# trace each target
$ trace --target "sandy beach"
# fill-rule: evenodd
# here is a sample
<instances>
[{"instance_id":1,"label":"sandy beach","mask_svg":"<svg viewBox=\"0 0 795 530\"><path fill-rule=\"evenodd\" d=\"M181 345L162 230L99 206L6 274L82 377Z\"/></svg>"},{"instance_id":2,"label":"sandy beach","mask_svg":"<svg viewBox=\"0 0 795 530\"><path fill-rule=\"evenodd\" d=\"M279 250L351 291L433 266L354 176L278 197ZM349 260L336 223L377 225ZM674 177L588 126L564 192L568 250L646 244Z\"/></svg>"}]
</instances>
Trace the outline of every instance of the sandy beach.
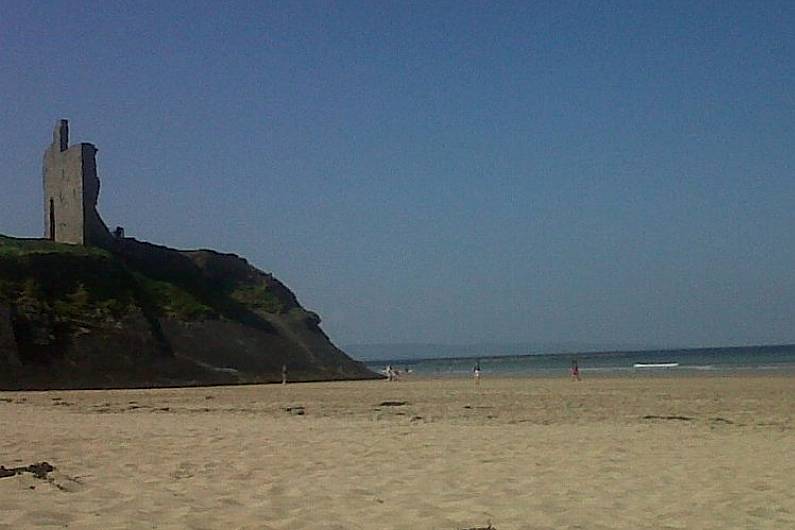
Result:
<instances>
[{"instance_id":1,"label":"sandy beach","mask_svg":"<svg viewBox=\"0 0 795 530\"><path fill-rule=\"evenodd\" d=\"M469 379L416 380L145 390L96 391L0 392L0 464L8 468L46 460L56 468L45 480L26 474L0 479L0 529L48 528L337 529L456 529L492 526L498 530L557 528L607 529L676 528L795 528L795 378L791 375L737 375L684 377L593 377L576 384L564 378L485 378L477 389Z\"/></svg>"}]
</instances>

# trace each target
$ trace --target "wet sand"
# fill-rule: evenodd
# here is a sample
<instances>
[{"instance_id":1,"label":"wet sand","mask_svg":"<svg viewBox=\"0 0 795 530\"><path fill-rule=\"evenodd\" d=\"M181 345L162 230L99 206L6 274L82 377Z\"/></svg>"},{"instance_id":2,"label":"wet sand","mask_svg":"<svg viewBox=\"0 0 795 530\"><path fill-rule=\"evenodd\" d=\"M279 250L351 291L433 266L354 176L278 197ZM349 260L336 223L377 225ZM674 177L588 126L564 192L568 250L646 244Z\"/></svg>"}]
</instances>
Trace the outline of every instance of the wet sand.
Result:
<instances>
[{"instance_id":1,"label":"wet sand","mask_svg":"<svg viewBox=\"0 0 795 530\"><path fill-rule=\"evenodd\" d=\"M46 460L57 468L44 480L26 474L0 479L0 529L69 528L452 529L493 526L498 530L556 528L608 529L675 528L795 528L795 378L792 374L763 376L736 374L727 376L663 377L590 377L578 384L562 378L483 378L479 389L468 379L416 380L176 389L102 391L0 392L0 464L8 468Z\"/></svg>"}]
</instances>

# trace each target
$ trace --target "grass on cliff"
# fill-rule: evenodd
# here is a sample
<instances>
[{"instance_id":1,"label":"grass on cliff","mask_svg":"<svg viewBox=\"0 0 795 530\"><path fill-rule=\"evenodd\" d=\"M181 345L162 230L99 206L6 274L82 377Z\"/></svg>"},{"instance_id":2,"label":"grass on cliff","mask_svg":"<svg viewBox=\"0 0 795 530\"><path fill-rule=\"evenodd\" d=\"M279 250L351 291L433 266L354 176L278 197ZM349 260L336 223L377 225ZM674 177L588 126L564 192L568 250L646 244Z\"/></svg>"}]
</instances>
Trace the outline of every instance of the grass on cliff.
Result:
<instances>
[{"instance_id":1,"label":"grass on cliff","mask_svg":"<svg viewBox=\"0 0 795 530\"><path fill-rule=\"evenodd\" d=\"M0 257L7 257L28 256L38 254L60 254L78 256L110 256L110 253L105 250L95 247L90 247L79 245L73 245L62 243L58 243L44 239L22 238L14 238L0 234Z\"/></svg>"},{"instance_id":2,"label":"grass on cliff","mask_svg":"<svg viewBox=\"0 0 795 530\"><path fill-rule=\"evenodd\" d=\"M269 313L274 313L282 311L282 304L268 289L266 285L262 284L238 284L226 290L230 298L254 310Z\"/></svg>"},{"instance_id":3,"label":"grass on cliff","mask_svg":"<svg viewBox=\"0 0 795 530\"><path fill-rule=\"evenodd\" d=\"M180 319L195 320L212 316L216 313L211 307L201 302L198 298L188 291L170 282L152 279L140 273L136 272L133 274L141 287L159 310L161 315Z\"/></svg>"},{"instance_id":4,"label":"grass on cliff","mask_svg":"<svg viewBox=\"0 0 795 530\"><path fill-rule=\"evenodd\" d=\"M195 277L159 276L152 271L148 273L133 269L113 253L97 248L57 243L38 239L18 239L0 235L0 304L17 307L20 311L32 314L51 314L59 321L87 324L118 320L136 308L162 316L186 320L196 320L215 317L223 313L230 304L238 304L252 311L277 312L281 305L264 285L253 284L215 285L198 282Z\"/></svg>"},{"instance_id":5,"label":"grass on cliff","mask_svg":"<svg viewBox=\"0 0 795 530\"><path fill-rule=\"evenodd\" d=\"M136 303L135 288L129 280L129 274L117 264L109 253L99 249L60 244L39 240L25 240L0 237L0 304L16 307L19 312L31 315L52 315L56 321L70 321L80 324L121 317Z\"/></svg>"}]
</instances>

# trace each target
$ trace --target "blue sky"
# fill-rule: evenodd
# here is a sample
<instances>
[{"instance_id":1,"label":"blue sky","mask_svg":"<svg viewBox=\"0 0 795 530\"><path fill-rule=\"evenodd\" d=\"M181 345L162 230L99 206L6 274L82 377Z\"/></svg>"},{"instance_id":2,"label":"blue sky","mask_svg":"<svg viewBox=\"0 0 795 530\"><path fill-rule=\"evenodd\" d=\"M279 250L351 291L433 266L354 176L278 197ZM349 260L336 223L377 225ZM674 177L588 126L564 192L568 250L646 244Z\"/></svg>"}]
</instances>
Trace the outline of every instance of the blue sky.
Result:
<instances>
[{"instance_id":1,"label":"blue sky","mask_svg":"<svg viewBox=\"0 0 795 530\"><path fill-rule=\"evenodd\" d=\"M130 236L181 248L203 247L238 253L288 283L305 306L320 313L334 342L623 342L672 346L795 342L795 164L795 2L311 2L0 2L0 183L3 187L0 232L23 237L42 233L40 160L56 118L70 118L72 140L96 143L101 182L100 211L109 226L123 225Z\"/></svg>"}]
</instances>

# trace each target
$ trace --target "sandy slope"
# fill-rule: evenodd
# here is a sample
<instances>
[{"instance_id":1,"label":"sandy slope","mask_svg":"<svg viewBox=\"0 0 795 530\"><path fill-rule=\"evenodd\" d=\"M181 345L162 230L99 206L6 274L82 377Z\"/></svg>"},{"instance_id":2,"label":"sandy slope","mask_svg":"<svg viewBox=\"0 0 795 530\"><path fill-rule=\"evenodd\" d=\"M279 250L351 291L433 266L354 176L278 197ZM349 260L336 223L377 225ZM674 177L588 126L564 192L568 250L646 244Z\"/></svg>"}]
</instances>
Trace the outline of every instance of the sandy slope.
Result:
<instances>
[{"instance_id":1,"label":"sandy slope","mask_svg":"<svg viewBox=\"0 0 795 530\"><path fill-rule=\"evenodd\" d=\"M0 464L10 467L46 459L57 467L49 482L23 476L0 479L0 528L83 528L458 529L492 524L499 530L527 528L754 528L795 528L795 377L704 376L678 378L593 378L578 384L562 379L485 379L477 392L469 380L409 380L398 383L362 382L275 386L79 392L0 393ZM403 406L377 406L387 400L409 402ZM303 405L304 416L283 409Z\"/></svg>"}]
</instances>

